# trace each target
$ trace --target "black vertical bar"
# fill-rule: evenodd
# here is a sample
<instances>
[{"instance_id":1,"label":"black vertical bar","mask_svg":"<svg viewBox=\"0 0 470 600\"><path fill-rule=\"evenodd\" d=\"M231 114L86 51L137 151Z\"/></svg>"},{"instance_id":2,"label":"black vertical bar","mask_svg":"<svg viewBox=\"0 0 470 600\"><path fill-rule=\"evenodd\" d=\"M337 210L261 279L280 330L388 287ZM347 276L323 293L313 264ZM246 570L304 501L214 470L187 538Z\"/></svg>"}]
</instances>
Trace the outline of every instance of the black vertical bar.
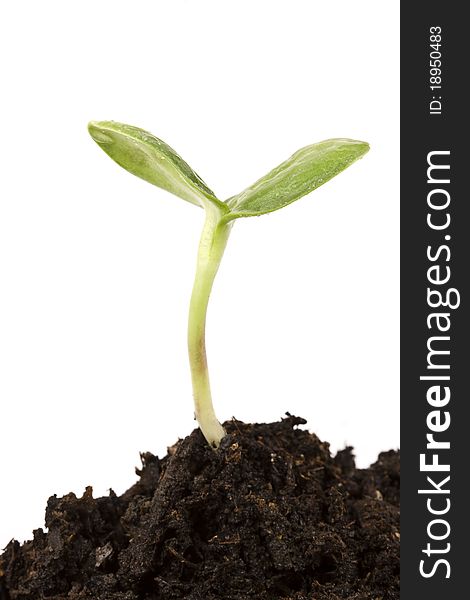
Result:
<instances>
[{"instance_id":1,"label":"black vertical bar","mask_svg":"<svg viewBox=\"0 0 470 600\"><path fill-rule=\"evenodd\" d=\"M470 596L466 580L469 572L467 538L470 534L470 525L465 513L470 504L467 488L470 454L466 444L470 439L470 424L468 418L470 396L465 379L470 370L469 286L470 274L470 195L464 180L470 170L469 125L466 113L465 87L468 79L469 37L463 3L429 0L422 4L401 2L401 317L402 521L401 544L401 598L413 600L455 599ZM450 443L450 447L426 448L433 442ZM420 467L420 454L426 466L436 460L436 470L430 471L431 466ZM450 354L431 354L429 349L445 351ZM445 168L429 168L430 162ZM428 379L445 376L450 379Z\"/></svg>"}]
</instances>

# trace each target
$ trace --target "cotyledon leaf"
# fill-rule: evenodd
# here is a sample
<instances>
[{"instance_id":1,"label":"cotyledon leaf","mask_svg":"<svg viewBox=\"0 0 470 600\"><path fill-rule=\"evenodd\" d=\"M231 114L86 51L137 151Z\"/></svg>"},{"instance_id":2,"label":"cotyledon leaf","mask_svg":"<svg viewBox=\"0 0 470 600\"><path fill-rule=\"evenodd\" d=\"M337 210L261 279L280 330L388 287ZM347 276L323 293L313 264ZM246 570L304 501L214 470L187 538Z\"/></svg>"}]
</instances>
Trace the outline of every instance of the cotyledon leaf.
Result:
<instances>
[{"instance_id":1,"label":"cotyledon leaf","mask_svg":"<svg viewBox=\"0 0 470 600\"><path fill-rule=\"evenodd\" d=\"M242 192L226 201L231 213L225 217L231 219L265 214L279 209L297 200L320 186L338 174L364 155L369 149L369 145L365 142L348 139L330 139L302 148L287 160Z\"/></svg>"},{"instance_id":2,"label":"cotyledon leaf","mask_svg":"<svg viewBox=\"0 0 470 600\"><path fill-rule=\"evenodd\" d=\"M111 121L91 121L88 126L89 133L96 143L118 164L131 173L191 203L204 207L215 205L225 213L228 206L219 200L203 181L175 151L164 142L150 133L137 127Z\"/></svg>"}]
</instances>

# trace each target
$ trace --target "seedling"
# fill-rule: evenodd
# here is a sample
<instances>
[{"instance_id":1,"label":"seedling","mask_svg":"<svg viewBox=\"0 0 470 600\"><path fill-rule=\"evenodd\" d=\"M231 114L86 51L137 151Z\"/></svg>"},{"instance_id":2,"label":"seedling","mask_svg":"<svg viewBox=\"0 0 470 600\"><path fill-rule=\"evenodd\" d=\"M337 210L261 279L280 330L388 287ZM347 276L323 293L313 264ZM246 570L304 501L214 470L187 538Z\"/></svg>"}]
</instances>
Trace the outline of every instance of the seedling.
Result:
<instances>
[{"instance_id":1,"label":"seedling","mask_svg":"<svg viewBox=\"0 0 470 600\"><path fill-rule=\"evenodd\" d=\"M226 433L214 413L211 395L205 344L205 328L207 308L212 287L234 221L239 218L263 215L288 205L327 182L365 154L369 148L368 143L347 139L331 139L314 144L301 149L247 189L223 202L219 200L203 181L176 152L160 139L139 128L111 121L89 123L89 131L93 139L112 159L129 172L205 210L205 221L199 245L195 279L190 303L188 329L188 347L194 397L195 415L204 436L212 447L217 447Z\"/></svg>"}]
</instances>

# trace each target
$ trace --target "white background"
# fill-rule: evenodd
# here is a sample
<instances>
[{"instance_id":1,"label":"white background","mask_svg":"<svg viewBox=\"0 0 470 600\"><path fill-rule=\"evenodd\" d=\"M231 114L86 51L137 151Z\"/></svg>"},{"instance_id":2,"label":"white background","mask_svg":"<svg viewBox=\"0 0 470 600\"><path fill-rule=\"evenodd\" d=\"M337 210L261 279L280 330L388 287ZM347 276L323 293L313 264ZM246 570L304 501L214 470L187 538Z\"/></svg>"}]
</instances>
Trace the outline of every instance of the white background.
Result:
<instances>
[{"instance_id":1,"label":"white background","mask_svg":"<svg viewBox=\"0 0 470 600\"><path fill-rule=\"evenodd\" d=\"M0 48L2 56L0 218L0 354L1 442L0 547L14 536L23 541L42 521L49 494L81 493L89 483L100 496L111 487L119 494L134 482L140 450L165 455L166 447L193 430L191 388L186 352L186 319L203 211L128 174L111 161L87 135L87 121L113 119L146 128L173 146L222 199L240 191L302 146L331 137L349 137L369 141L372 150L363 160L306 198L274 214L236 222L214 289L208 316L208 352L216 411L221 420L275 421L287 411L308 418L308 427L337 449L354 444L359 466L367 466L381 451L399 446L398 345L398 4L373 0L220 2L215 0L64 2L4 2L0 16Z\"/></svg>"}]
</instances>

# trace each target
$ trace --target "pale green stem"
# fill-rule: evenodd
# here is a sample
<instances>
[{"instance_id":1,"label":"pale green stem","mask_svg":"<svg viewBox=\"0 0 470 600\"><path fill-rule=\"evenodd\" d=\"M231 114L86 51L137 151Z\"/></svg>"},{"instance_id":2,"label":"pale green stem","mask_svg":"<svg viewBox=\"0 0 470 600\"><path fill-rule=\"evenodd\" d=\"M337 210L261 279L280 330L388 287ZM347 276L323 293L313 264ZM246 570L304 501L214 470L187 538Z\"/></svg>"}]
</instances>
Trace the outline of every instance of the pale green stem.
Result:
<instances>
[{"instance_id":1,"label":"pale green stem","mask_svg":"<svg viewBox=\"0 0 470 600\"><path fill-rule=\"evenodd\" d=\"M222 220L223 213L215 207L207 206L206 211L206 218L201 237L198 254L196 274L190 303L188 329L188 347L194 396L195 416L202 432L209 444L213 447L218 447L220 440L225 436L225 431L215 415L212 402L205 344L205 329L207 308L214 279L224 252L232 224Z\"/></svg>"}]
</instances>

